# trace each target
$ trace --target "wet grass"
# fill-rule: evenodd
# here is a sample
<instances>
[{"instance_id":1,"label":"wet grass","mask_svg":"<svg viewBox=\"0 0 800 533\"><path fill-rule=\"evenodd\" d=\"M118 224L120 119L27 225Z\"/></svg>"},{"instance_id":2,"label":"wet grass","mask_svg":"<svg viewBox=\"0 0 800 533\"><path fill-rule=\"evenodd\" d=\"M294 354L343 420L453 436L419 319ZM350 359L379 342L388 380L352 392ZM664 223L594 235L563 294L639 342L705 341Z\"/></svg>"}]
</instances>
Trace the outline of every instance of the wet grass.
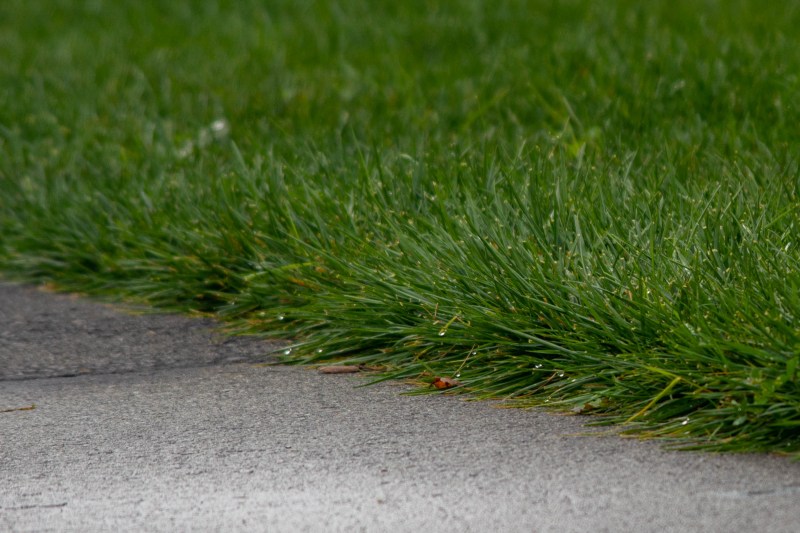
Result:
<instances>
[{"instance_id":1,"label":"wet grass","mask_svg":"<svg viewBox=\"0 0 800 533\"><path fill-rule=\"evenodd\" d=\"M765 9L753 1L585 1L299 2L147 1L131 3L6 1L0 4L0 268L11 278L51 283L63 289L141 301L167 308L218 315L240 332L294 340L289 362L345 361L385 368L387 377L427 380L446 375L474 396L595 414L638 435L662 437L679 445L730 451L800 452L800 330L799 207L800 13L790 1Z\"/></svg>"}]
</instances>

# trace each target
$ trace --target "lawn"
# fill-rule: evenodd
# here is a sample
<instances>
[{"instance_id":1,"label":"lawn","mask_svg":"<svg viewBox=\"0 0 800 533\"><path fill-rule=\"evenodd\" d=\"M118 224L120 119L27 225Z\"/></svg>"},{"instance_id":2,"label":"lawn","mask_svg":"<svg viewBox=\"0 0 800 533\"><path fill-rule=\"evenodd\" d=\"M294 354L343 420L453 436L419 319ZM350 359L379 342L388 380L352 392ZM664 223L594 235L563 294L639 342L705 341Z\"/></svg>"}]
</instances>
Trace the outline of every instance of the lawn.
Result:
<instances>
[{"instance_id":1,"label":"lawn","mask_svg":"<svg viewBox=\"0 0 800 533\"><path fill-rule=\"evenodd\" d=\"M145 0L134 2L4 0L0 5L0 268L6 277L104 297L138 301L171 310L217 315L235 332L291 339L287 362L346 361L380 369L377 377L415 380L426 393L453 393L591 415L621 431L681 446L728 451L771 451L800 456L800 170L800 3L733 0L621 0L283 1ZM453 388L426 387L443 376Z\"/></svg>"}]
</instances>

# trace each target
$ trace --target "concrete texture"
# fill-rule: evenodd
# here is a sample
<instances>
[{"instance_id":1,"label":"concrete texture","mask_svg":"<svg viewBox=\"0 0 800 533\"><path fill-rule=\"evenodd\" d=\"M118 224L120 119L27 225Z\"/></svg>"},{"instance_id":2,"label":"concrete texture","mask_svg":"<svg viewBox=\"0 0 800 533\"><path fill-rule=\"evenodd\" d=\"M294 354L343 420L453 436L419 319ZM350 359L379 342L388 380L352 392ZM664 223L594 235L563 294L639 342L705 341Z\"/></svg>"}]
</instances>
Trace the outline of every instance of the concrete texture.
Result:
<instances>
[{"instance_id":1,"label":"concrete texture","mask_svg":"<svg viewBox=\"0 0 800 533\"><path fill-rule=\"evenodd\" d=\"M217 333L211 320L198 318L190 320L182 316L148 313L146 309L101 304L71 295L56 294L6 283L0 285L0 379L25 379L49 377L69 377L82 374L117 373L164 368L190 367L226 363L266 361L265 353L276 346L249 338L233 338Z\"/></svg>"},{"instance_id":2,"label":"concrete texture","mask_svg":"<svg viewBox=\"0 0 800 533\"><path fill-rule=\"evenodd\" d=\"M364 379L356 375L325 375L303 368L251 365L273 347L250 339L218 340L207 323L176 316L134 316L97 303L0 283L0 411L36 405L35 409L0 412L0 531L462 531L800 531L800 464L778 457L762 455L727 456L663 451L658 444L614 437L578 437L585 419L552 415L534 410L497 409L493 403L466 402L452 396L404 396L401 384L360 387Z\"/></svg>"}]
</instances>

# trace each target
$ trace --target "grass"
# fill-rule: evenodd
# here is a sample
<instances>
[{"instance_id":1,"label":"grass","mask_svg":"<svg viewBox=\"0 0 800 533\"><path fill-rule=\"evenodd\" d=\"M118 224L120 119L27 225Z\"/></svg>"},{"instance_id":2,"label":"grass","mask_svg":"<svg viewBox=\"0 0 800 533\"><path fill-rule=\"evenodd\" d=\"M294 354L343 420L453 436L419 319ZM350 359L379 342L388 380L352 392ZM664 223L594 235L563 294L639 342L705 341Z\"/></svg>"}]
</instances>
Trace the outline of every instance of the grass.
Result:
<instances>
[{"instance_id":1,"label":"grass","mask_svg":"<svg viewBox=\"0 0 800 533\"><path fill-rule=\"evenodd\" d=\"M800 454L800 255L797 238L800 221L800 108L800 11L792 1L765 8L755 1L544 1L248 1L104 2L6 0L0 6L0 266L8 278L50 283L62 289L140 301L168 309L217 315L238 332L293 340L286 361L304 363L343 360L383 367L385 378L456 378L472 396L588 413L629 433L692 448Z\"/></svg>"}]
</instances>

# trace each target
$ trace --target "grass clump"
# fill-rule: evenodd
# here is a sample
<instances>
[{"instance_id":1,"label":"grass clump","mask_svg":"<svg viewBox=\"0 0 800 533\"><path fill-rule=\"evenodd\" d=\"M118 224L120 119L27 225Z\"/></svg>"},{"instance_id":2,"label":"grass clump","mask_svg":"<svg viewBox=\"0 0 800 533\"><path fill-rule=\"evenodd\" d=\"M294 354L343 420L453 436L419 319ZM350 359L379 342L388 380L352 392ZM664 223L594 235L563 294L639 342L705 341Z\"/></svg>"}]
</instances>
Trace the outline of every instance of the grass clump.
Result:
<instances>
[{"instance_id":1,"label":"grass clump","mask_svg":"<svg viewBox=\"0 0 800 533\"><path fill-rule=\"evenodd\" d=\"M800 15L789 2L769 11L750 1L565 2L456 0L439 2L237 2L37 3L9 0L0 7L0 266L8 277L54 283L61 288L144 301L165 308L216 314L240 332L293 339L287 360L308 363L342 360L384 367L389 377L455 376L473 396L600 414L637 434L672 439L682 445L732 451L800 452L800 327L798 129L800 53L796 36Z\"/></svg>"}]
</instances>

